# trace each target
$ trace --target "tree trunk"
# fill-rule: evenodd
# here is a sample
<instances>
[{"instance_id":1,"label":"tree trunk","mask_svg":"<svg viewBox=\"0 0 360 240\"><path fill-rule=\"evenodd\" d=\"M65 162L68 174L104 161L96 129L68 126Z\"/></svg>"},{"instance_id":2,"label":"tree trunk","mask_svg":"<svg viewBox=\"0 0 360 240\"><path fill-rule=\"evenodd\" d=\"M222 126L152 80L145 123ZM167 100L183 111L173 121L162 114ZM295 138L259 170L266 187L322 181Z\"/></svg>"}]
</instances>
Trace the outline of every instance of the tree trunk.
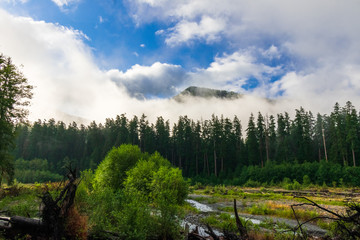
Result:
<instances>
[{"instance_id":1,"label":"tree trunk","mask_svg":"<svg viewBox=\"0 0 360 240\"><path fill-rule=\"evenodd\" d=\"M207 170L208 176L210 176L210 172L209 161L207 153L206 156Z\"/></svg>"},{"instance_id":2,"label":"tree trunk","mask_svg":"<svg viewBox=\"0 0 360 240\"><path fill-rule=\"evenodd\" d=\"M203 171L205 175L206 169L206 155L204 152L203 159Z\"/></svg>"},{"instance_id":3,"label":"tree trunk","mask_svg":"<svg viewBox=\"0 0 360 240\"><path fill-rule=\"evenodd\" d=\"M355 153L353 148L352 147L352 152L353 162L353 166L356 167Z\"/></svg>"},{"instance_id":4,"label":"tree trunk","mask_svg":"<svg viewBox=\"0 0 360 240\"><path fill-rule=\"evenodd\" d=\"M196 175L198 175L198 166L199 168L198 163L198 153L196 153Z\"/></svg>"},{"instance_id":5,"label":"tree trunk","mask_svg":"<svg viewBox=\"0 0 360 240\"><path fill-rule=\"evenodd\" d=\"M217 163L216 152L214 149L214 173L216 177L217 175Z\"/></svg>"},{"instance_id":6,"label":"tree trunk","mask_svg":"<svg viewBox=\"0 0 360 240\"><path fill-rule=\"evenodd\" d=\"M224 170L224 160L222 156L221 158L221 172L225 171Z\"/></svg>"},{"instance_id":7,"label":"tree trunk","mask_svg":"<svg viewBox=\"0 0 360 240\"><path fill-rule=\"evenodd\" d=\"M216 150L215 139L213 143L214 149L214 173L216 177L217 175L217 161Z\"/></svg>"}]
</instances>

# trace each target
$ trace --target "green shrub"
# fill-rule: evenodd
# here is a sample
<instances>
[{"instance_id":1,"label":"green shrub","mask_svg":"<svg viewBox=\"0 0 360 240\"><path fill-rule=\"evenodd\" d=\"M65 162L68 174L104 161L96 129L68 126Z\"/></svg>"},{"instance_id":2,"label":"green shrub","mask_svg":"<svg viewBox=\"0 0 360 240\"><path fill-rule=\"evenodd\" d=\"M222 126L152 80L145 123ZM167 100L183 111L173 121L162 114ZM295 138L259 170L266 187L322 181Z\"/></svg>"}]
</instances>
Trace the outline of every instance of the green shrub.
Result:
<instances>
[{"instance_id":1,"label":"green shrub","mask_svg":"<svg viewBox=\"0 0 360 240\"><path fill-rule=\"evenodd\" d=\"M252 181L254 180L250 179L244 184L244 187L260 187L261 185L261 183L257 181Z\"/></svg>"},{"instance_id":2,"label":"green shrub","mask_svg":"<svg viewBox=\"0 0 360 240\"><path fill-rule=\"evenodd\" d=\"M177 168L164 167L160 167L158 171L154 173L154 177L151 186L151 195L153 199L167 199L169 204L182 204L185 200L188 194L188 184L182 176L181 170Z\"/></svg>"},{"instance_id":3,"label":"green shrub","mask_svg":"<svg viewBox=\"0 0 360 240\"><path fill-rule=\"evenodd\" d=\"M152 190L151 187L155 172L159 171L160 167L165 167L170 169L170 162L164 158L157 152L156 152L150 156L148 160L141 160L131 169L126 173L127 176L124 182L125 189L133 188L142 193L146 196L149 197Z\"/></svg>"},{"instance_id":4,"label":"green shrub","mask_svg":"<svg viewBox=\"0 0 360 240\"><path fill-rule=\"evenodd\" d=\"M189 184L183 177L180 169L176 168L172 168L170 162L164 158L159 153L155 153L150 156L141 153L138 147L127 145L123 145L118 148L112 149L93 174L89 170L83 173L84 182L79 186L80 190L77 199L84 200L88 202L83 204L90 218L90 222L93 226L93 231L98 234L98 238L109 238L103 232L110 231L119 233L121 239L178 239L180 232L180 216L183 214L179 205L183 204L188 194ZM92 180L93 184L88 185Z\"/></svg>"},{"instance_id":5,"label":"green shrub","mask_svg":"<svg viewBox=\"0 0 360 240\"><path fill-rule=\"evenodd\" d=\"M311 183L310 177L308 175L304 175L303 178L303 182L302 182L304 186L309 186Z\"/></svg>"},{"instance_id":6,"label":"green shrub","mask_svg":"<svg viewBox=\"0 0 360 240\"><path fill-rule=\"evenodd\" d=\"M123 199L122 206L120 211L112 211L112 215L115 223L112 228L113 231L120 233L122 239L152 239L156 238L158 229L154 220L154 216L147 200L143 198L143 194L135 190L125 194Z\"/></svg>"},{"instance_id":7,"label":"green shrub","mask_svg":"<svg viewBox=\"0 0 360 240\"><path fill-rule=\"evenodd\" d=\"M126 172L132 168L137 162L146 155L142 154L138 146L128 145L121 145L120 147L114 148L109 152L105 158L99 165L95 172L94 181L94 188L101 189L105 187L109 187L113 189L113 190L117 190L123 187L123 182L126 177Z\"/></svg>"}]
</instances>

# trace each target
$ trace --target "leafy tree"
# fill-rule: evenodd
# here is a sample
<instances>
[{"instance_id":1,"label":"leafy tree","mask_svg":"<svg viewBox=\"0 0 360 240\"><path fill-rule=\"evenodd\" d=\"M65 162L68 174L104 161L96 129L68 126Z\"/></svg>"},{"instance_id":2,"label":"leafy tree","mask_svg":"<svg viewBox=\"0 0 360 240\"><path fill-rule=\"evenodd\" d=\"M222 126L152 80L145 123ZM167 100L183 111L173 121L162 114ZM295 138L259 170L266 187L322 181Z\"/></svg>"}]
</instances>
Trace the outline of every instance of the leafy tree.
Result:
<instances>
[{"instance_id":1,"label":"leafy tree","mask_svg":"<svg viewBox=\"0 0 360 240\"><path fill-rule=\"evenodd\" d=\"M13 174L13 165L11 157L9 153L10 148L13 146L15 135L14 126L16 123L24 121L28 113L24 107L30 104L28 100L32 98L32 91L33 87L29 85L27 80L22 73L12 62L11 58L0 54L0 171L1 177L5 176L11 181Z\"/></svg>"},{"instance_id":2,"label":"leafy tree","mask_svg":"<svg viewBox=\"0 0 360 240\"><path fill-rule=\"evenodd\" d=\"M138 146L128 145L121 145L120 147L112 149L98 167L95 172L94 183L94 188L99 189L106 187L108 187L115 190L123 188L123 182L126 177L126 172L132 168L137 162L137 161L146 156L142 154Z\"/></svg>"}]
</instances>

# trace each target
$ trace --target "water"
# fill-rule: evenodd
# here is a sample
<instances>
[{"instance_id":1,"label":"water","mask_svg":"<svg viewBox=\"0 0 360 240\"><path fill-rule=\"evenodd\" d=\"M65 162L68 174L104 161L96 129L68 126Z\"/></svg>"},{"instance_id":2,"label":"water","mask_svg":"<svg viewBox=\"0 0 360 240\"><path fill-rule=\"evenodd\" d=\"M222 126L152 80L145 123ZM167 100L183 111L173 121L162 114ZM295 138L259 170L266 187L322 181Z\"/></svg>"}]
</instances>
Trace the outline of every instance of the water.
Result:
<instances>
[{"instance_id":1,"label":"water","mask_svg":"<svg viewBox=\"0 0 360 240\"><path fill-rule=\"evenodd\" d=\"M209 206L204 204L203 204L191 199L187 199L186 201L194 207L201 212L205 213L206 212L218 212ZM189 227L189 230L190 232L196 229L197 226L198 228L199 235L205 237L209 235L205 232L206 229L191 223L187 221L183 221L182 223L182 227L185 227L186 223ZM245 221L249 221L256 225L260 224L261 222L260 220L251 218L245 217ZM214 230L214 233L219 236L222 236L223 234L221 232ZM234 215L231 216L234 217Z\"/></svg>"},{"instance_id":2,"label":"water","mask_svg":"<svg viewBox=\"0 0 360 240\"><path fill-rule=\"evenodd\" d=\"M198 228L198 234L203 237L206 237L210 235L205 232L206 231L208 231L202 227L191 223L186 221L183 221L181 225L184 229L186 224L189 226L189 232L191 232L196 229L197 226ZM213 228L213 232L218 236L222 236L224 235L220 232L214 229Z\"/></svg>"},{"instance_id":3,"label":"water","mask_svg":"<svg viewBox=\"0 0 360 240\"><path fill-rule=\"evenodd\" d=\"M245 221L249 221L256 225L258 225L262 222L261 221L257 219L249 218L245 217Z\"/></svg>"},{"instance_id":4,"label":"water","mask_svg":"<svg viewBox=\"0 0 360 240\"><path fill-rule=\"evenodd\" d=\"M214 210L210 207L204 204L198 202L194 200L188 199L186 201L196 208L198 210L201 212L213 212Z\"/></svg>"}]
</instances>

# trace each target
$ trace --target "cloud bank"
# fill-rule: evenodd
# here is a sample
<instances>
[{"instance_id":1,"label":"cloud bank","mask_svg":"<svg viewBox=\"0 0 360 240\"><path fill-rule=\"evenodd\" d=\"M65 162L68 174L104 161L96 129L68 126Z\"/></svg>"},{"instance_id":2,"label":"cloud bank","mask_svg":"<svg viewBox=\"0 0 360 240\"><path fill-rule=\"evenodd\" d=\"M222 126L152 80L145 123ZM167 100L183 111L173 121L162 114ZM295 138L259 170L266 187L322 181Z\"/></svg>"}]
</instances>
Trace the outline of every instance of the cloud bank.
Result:
<instances>
[{"instance_id":1,"label":"cloud bank","mask_svg":"<svg viewBox=\"0 0 360 240\"><path fill-rule=\"evenodd\" d=\"M96 65L92 51L87 44L86 35L79 31L56 24L11 15L4 10L0 10L0 52L10 56L17 65L23 64L22 72L35 87L29 119L32 120L53 118L66 121L81 119L86 122L93 120L100 121L125 112L128 116L145 114L153 121L158 115L176 122L178 115L187 115L193 119L210 118L212 113L232 117L237 114L245 123L251 112L255 113L274 114L285 111L293 112L294 108L302 106L314 112L328 113L336 101L343 105L349 99L356 107L360 107L360 41L360 16L357 11L360 7L358 1L350 0L346 4L336 1L237 1L228 0L216 1L137 0L129 3L133 18L139 25L154 22L169 23L167 28L159 29L157 36L162 37L169 48L201 42L208 44L226 41L234 50L227 53L220 53L208 67L186 70L182 66L168 63L155 62L147 66L135 65L126 70L112 69L103 70ZM190 99L181 104L168 99L190 85L230 90L246 94L243 98L233 101ZM72 1L55 1L61 7L67 6ZM264 97L275 99L271 104Z\"/></svg>"}]
</instances>

